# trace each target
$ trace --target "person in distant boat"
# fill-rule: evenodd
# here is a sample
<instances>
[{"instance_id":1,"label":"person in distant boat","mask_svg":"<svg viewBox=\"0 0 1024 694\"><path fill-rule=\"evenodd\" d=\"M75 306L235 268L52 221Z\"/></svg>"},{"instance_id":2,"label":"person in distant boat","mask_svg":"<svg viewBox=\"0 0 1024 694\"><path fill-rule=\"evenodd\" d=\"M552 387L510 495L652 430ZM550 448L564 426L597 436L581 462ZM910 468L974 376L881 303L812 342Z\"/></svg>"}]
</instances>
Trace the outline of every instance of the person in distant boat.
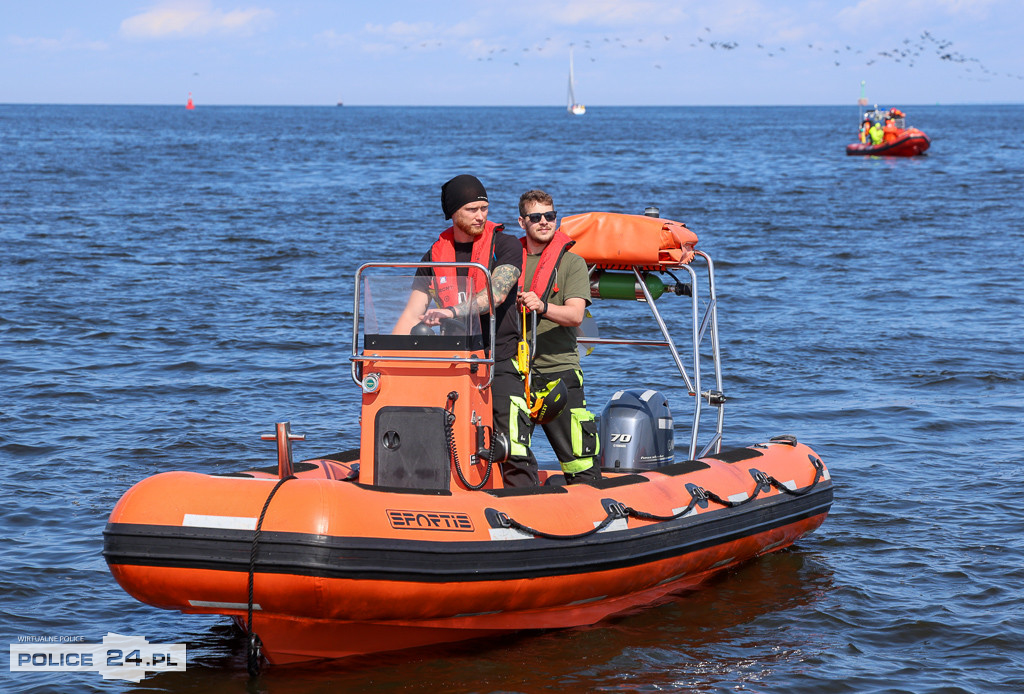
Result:
<instances>
[{"instance_id":1,"label":"person in distant boat","mask_svg":"<svg viewBox=\"0 0 1024 694\"><path fill-rule=\"evenodd\" d=\"M872 126L872 123L870 119L865 119L860 130L859 137L861 143L868 144L870 141L870 130Z\"/></svg>"},{"instance_id":2,"label":"person in distant boat","mask_svg":"<svg viewBox=\"0 0 1024 694\"><path fill-rule=\"evenodd\" d=\"M576 242L557 229L557 217L551 196L542 190L530 190L522 194L519 203L519 223L527 235L522 239L523 271L519 281L519 302L522 307L537 314L535 352L532 356L531 391L544 393L561 380L567 391L565 407L559 415L542 425L568 484L598 479L602 476L595 456L598 452L595 417L586 407L576 329L583 321L587 306L591 303L589 272L585 260L568 249ZM518 418L528 422L526 435L527 447L535 425L527 418ZM530 450L526 448L532 467L538 465Z\"/></svg>"},{"instance_id":3,"label":"person in distant boat","mask_svg":"<svg viewBox=\"0 0 1024 694\"><path fill-rule=\"evenodd\" d=\"M884 139L884 132L881 123L876 121L872 126L869 132L872 145L881 145Z\"/></svg>"},{"instance_id":4,"label":"person in distant boat","mask_svg":"<svg viewBox=\"0 0 1024 694\"><path fill-rule=\"evenodd\" d=\"M494 315L490 316L486 286L482 286L483 274L468 268L421 268L407 304L393 330L393 334L409 334L421 323L430 326L439 325L443 319L460 318L470 313L481 314L483 334L490 334L490 320L495 320L495 371L491 389L494 432L510 437L510 417L514 409L513 398L523 399L525 378L516 369L514 361L520 336L520 323L516 308L517 284L522 265L522 247L516 238L503 232L504 226L488 221L489 204L487 192L478 178L464 173L451 179L441 187L441 203L445 219L452 219L452 226L444 231L422 258L421 262L477 262L491 271L491 288L495 305ZM501 464L505 487L529 486L538 484L536 465L532 471L526 463L530 454ZM476 276L472 297L459 290L458 278Z\"/></svg>"},{"instance_id":5,"label":"person in distant boat","mask_svg":"<svg viewBox=\"0 0 1024 694\"><path fill-rule=\"evenodd\" d=\"M883 128L883 141L886 143L894 142L898 139L899 133L895 120L896 116L892 110L886 114L886 119Z\"/></svg>"}]
</instances>

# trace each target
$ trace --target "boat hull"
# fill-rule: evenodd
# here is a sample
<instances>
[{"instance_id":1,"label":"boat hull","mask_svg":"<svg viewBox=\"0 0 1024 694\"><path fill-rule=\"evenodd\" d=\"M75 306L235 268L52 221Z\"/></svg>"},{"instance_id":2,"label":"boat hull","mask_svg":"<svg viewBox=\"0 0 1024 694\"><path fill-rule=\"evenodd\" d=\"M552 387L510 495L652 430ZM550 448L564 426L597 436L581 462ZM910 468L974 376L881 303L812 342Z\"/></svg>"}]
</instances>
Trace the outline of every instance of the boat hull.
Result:
<instances>
[{"instance_id":1,"label":"boat hull","mask_svg":"<svg viewBox=\"0 0 1024 694\"><path fill-rule=\"evenodd\" d=\"M783 549L823 523L832 502L832 483L822 462L805 445L771 442L713 457L612 476L593 484L516 489L422 493L378 488L343 480L350 464L326 459L305 462L298 477L279 485L270 474L254 471L236 477L169 472L144 480L127 492L112 512L105 534L104 555L117 582L141 602L182 612L224 614L245 627L249 610L249 579L252 571L252 626L270 663L287 663L402 649L515 631L586 625L700 585L711 576L757 556ZM277 486L257 533L260 512Z\"/></svg>"},{"instance_id":2,"label":"boat hull","mask_svg":"<svg viewBox=\"0 0 1024 694\"><path fill-rule=\"evenodd\" d=\"M860 143L854 143L847 146L846 151L847 155L879 156L914 156L922 154L930 147L930 139L922 131L912 128L905 131L892 142L886 142L876 145Z\"/></svg>"}]
</instances>

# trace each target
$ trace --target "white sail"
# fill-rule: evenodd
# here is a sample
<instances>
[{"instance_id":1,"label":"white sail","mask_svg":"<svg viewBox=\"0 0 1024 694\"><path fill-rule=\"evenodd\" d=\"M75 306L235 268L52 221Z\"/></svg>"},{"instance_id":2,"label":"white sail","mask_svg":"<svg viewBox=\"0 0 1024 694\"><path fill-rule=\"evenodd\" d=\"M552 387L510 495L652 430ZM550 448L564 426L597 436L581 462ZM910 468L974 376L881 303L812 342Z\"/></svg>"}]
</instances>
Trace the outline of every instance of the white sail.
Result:
<instances>
[{"instance_id":1,"label":"white sail","mask_svg":"<svg viewBox=\"0 0 1024 694\"><path fill-rule=\"evenodd\" d=\"M570 50L569 78L568 83L568 103L567 110L574 115L583 115L587 108L582 103L578 103L575 96L574 87L573 52L571 47Z\"/></svg>"}]
</instances>

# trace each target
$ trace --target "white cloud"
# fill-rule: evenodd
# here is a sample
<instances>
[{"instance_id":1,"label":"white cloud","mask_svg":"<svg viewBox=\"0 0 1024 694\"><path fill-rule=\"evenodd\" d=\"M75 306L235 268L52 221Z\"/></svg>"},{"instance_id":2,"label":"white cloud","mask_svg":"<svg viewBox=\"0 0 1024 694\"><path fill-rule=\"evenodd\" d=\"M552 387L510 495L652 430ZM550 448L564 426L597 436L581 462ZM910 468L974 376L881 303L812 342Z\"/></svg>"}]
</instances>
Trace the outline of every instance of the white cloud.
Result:
<instances>
[{"instance_id":1,"label":"white cloud","mask_svg":"<svg viewBox=\"0 0 1024 694\"><path fill-rule=\"evenodd\" d=\"M955 17L965 17L976 20L987 18L991 6L998 4L1000 0L905 0L897 5L898 16L905 19L913 18L925 22L939 14ZM853 6L845 8L838 12L837 16L841 21L850 22L857 26L871 26L885 24L891 17L895 9L889 0L861 0Z\"/></svg>"},{"instance_id":2,"label":"white cloud","mask_svg":"<svg viewBox=\"0 0 1024 694\"><path fill-rule=\"evenodd\" d=\"M431 22L421 22L413 23L398 21L386 25L382 24L365 24L364 33L394 41L427 41L433 43L441 41L474 37L483 32L483 27L472 21L464 21L449 25L441 25Z\"/></svg>"},{"instance_id":3,"label":"white cloud","mask_svg":"<svg viewBox=\"0 0 1024 694\"><path fill-rule=\"evenodd\" d=\"M659 23L676 20L683 13L674 3L654 2L647 0L571 0L560 7L553 7L550 15L555 21L570 25L576 25L586 23L619 27L625 24L646 23L655 17ZM546 13L538 13L541 17Z\"/></svg>"},{"instance_id":4,"label":"white cloud","mask_svg":"<svg viewBox=\"0 0 1024 694\"><path fill-rule=\"evenodd\" d=\"M267 25L274 16L273 10L259 8L239 9L225 11L214 7L205 0L171 0L155 6L144 12L125 19L120 25L121 35L131 39L178 38L201 36L213 33L229 34L245 34L254 32Z\"/></svg>"},{"instance_id":5,"label":"white cloud","mask_svg":"<svg viewBox=\"0 0 1024 694\"><path fill-rule=\"evenodd\" d=\"M30 49L49 51L101 51L109 49L109 44L102 41L84 41L68 34L59 39L44 37L24 37L12 35L7 37L7 43L12 46Z\"/></svg>"},{"instance_id":6,"label":"white cloud","mask_svg":"<svg viewBox=\"0 0 1024 694\"><path fill-rule=\"evenodd\" d=\"M314 42L322 43L333 47L346 45L352 41L352 37L347 34L342 34L337 32L333 29L329 29L313 35Z\"/></svg>"},{"instance_id":7,"label":"white cloud","mask_svg":"<svg viewBox=\"0 0 1024 694\"><path fill-rule=\"evenodd\" d=\"M382 36L398 40L418 39L422 37L435 37L443 32L436 24L428 22L411 23L399 21L387 25L379 24L365 24L366 33Z\"/></svg>"},{"instance_id":8,"label":"white cloud","mask_svg":"<svg viewBox=\"0 0 1024 694\"><path fill-rule=\"evenodd\" d=\"M461 53L476 56L495 50L495 46L477 37L485 31L477 21L461 21L450 25L441 25L431 22L418 22L414 23L398 21L387 24L365 24L357 37L343 36L359 42L361 50L370 53L394 53L400 51L423 51L456 50ZM325 32L317 37L319 39L341 38L332 32L330 37Z\"/></svg>"}]
</instances>

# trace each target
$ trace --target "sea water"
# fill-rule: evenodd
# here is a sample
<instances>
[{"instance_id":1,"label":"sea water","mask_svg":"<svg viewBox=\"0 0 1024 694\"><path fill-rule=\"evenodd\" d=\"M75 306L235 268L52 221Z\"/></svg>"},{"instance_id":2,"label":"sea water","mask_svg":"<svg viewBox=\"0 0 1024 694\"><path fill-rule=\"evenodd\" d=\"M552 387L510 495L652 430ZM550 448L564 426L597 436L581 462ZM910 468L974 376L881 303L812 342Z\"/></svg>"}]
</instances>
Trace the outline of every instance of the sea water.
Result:
<instances>
[{"instance_id":1,"label":"sea water","mask_svg":"<svg viewBox=\"0 0 1024 694\"><path fill-rule=\"evenodd\" d=\"M1024 281L1024 106L917 107L898 104L933 141L927 156L905 159L846 157L858 125L856 108L592 108L581 118L557 108L468 108L0 106L0 463L0 597L0 643L56 636L97 642L111 632L188 645L187 670L151 675L138 685L85 673L1 672L2 690L17 691L516 692L557 691L1016 692L1024 690L1024 425ZM716 264L726 403L725 445L738 447L787 433L814 447L835 480L835 504L823 527L788 550L750 562L690 594L596 625L307 667L273 668L247 684L243 641L221 616L182 616L135 602L114 582L101 555L102 532L112 506L134 482L170 470L225 472L274 463L274 446L259 439L278 421L291 421L299 458L356 446L359 392L349 376L354 272L363 261L416 261L445 225L439 201L440 183L461 172L478 175L490 194L491 218L517 231L517 196L533 186L550 191L562 216L591 211L641 213L649 204L692 229ZM691 403L666 356L644 348L628 356L603 345L583 361L591 407L598 410L619 387L658 387L675 406L677 454L685 457ZM627 307L596 303L594 317L604 334L632 329Z\"/></svg>"}]
</instances>

